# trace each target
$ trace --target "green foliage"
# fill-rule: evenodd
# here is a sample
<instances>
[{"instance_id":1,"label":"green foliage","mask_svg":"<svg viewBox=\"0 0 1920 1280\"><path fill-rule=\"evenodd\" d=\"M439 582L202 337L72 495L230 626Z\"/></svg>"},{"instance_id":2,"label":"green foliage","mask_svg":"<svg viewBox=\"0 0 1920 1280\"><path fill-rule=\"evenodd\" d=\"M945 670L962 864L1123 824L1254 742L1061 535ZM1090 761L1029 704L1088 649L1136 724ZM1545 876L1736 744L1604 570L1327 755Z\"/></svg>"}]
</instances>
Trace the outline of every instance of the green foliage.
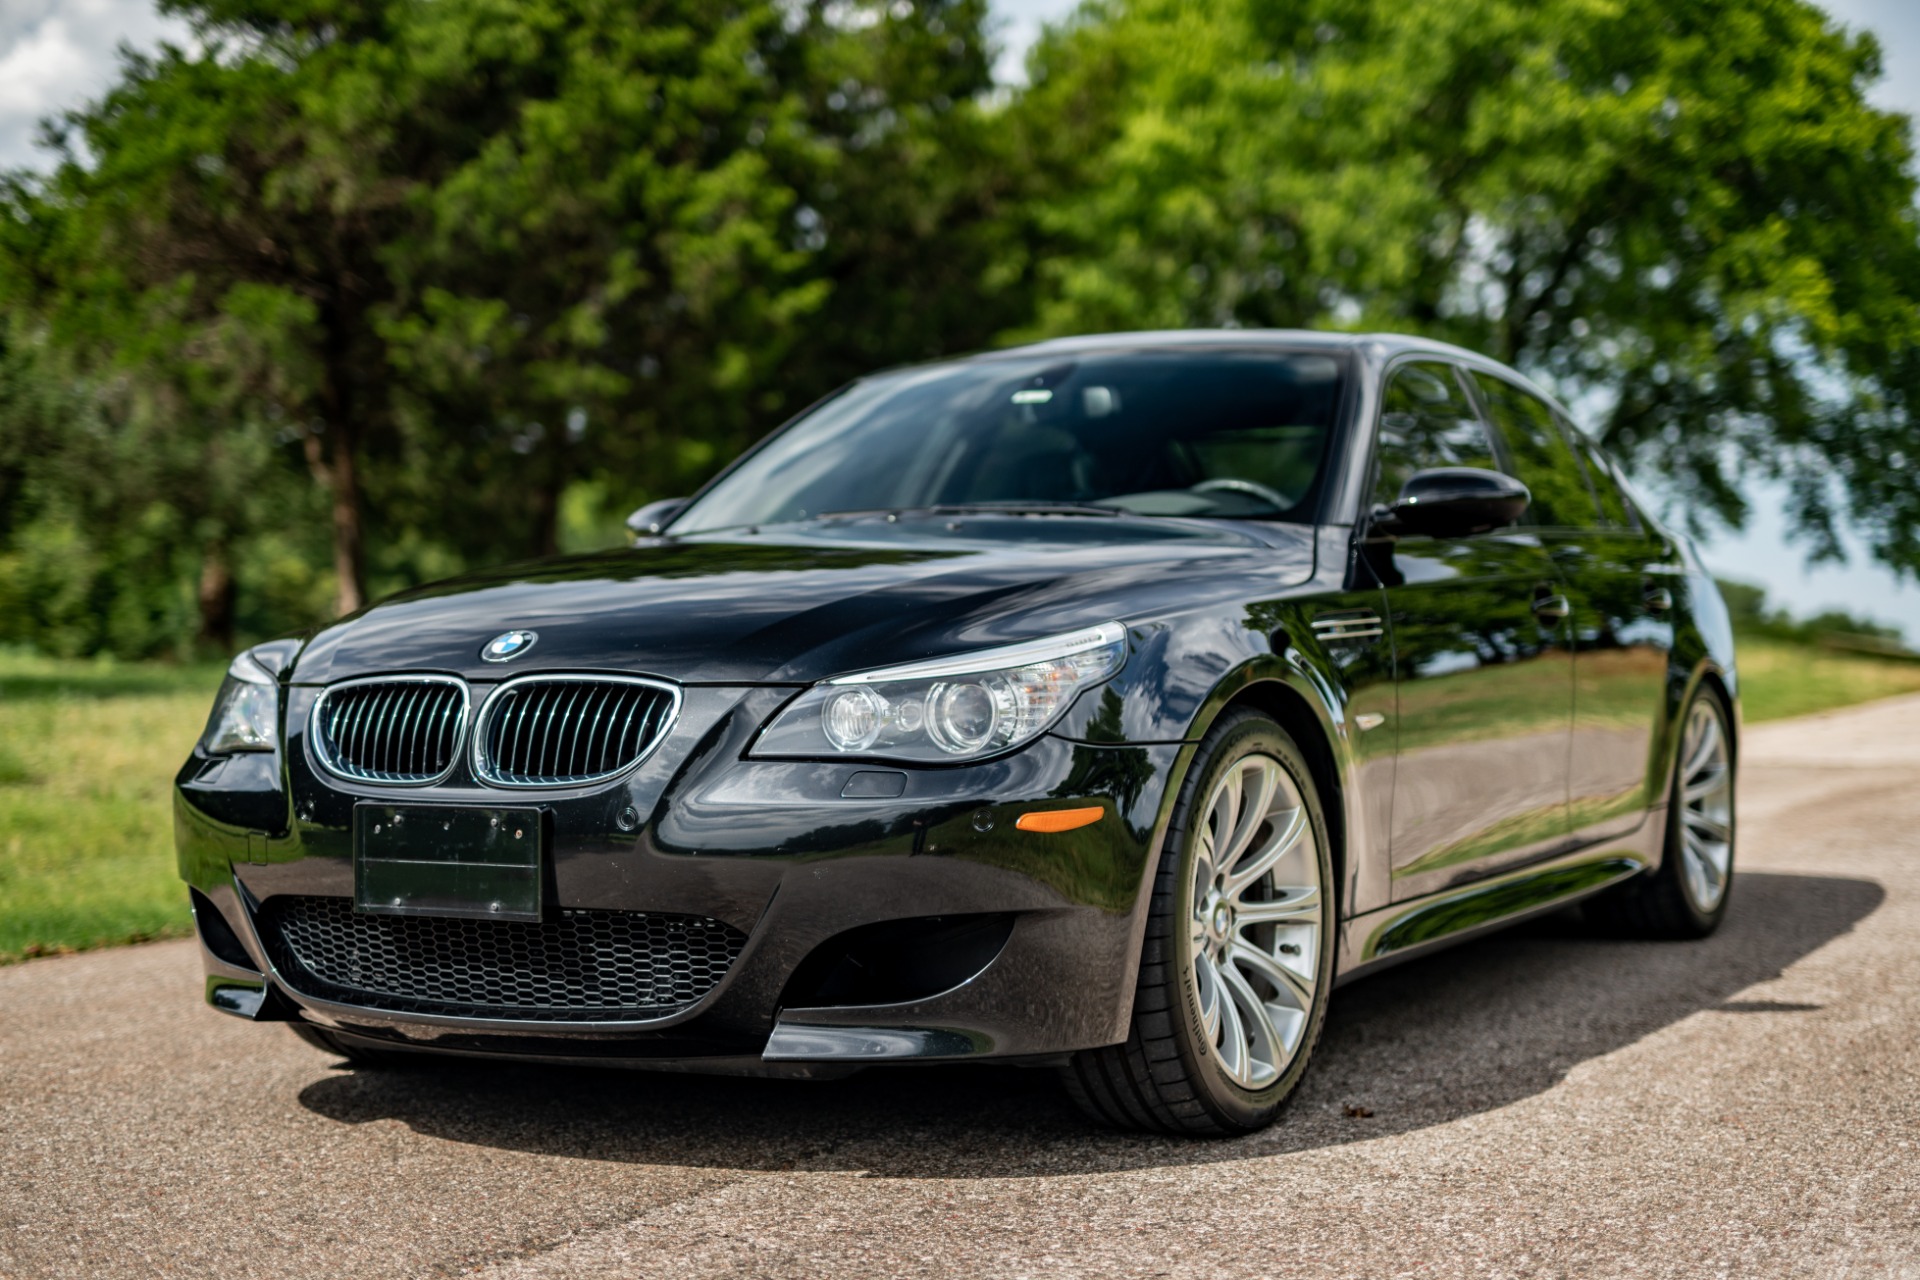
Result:
<instances>
[{"instance_id":1,"label":"green foliage","mask_svg":"<svg viewBox=\"0 0 1920 1280\"><path fill-rule=\"evenodd\" d=\"M1882 561L1905 573L1920 570L1920 492L1906 481L1920 391L1920 268L1909 121L1867 106L1863 91L1881 71L1872 39L1848 37L1804 0L1427 0L1098 0L1039 46L1030 65L1036 85L1012 110L1052 176L1034 217L1050 241L1031 335L1135 326L1294 325L1409 331L1445 338L1519 364L1595 415L1605 441L1731 522L1744 516L1740 479L1758 474L1789 482L1796 525L1816 554L1838 556L1835 523L1850 519Z\"/></svg>"},{"instance_id":2,"label":"green foliage","mask_svg":"<svg viewBox=\"0 0 1920 1280\"><path fill-rule=\"evenodd\" d=\"M0 638L59 653L178 654L311 626L370 598L477 565L617 541L625 509L694 487L762 432L841 382L876 367L1064 331L1191 325L1375 327L1428 333L1512 360L1557 388L1614 446L1703 510L1738 523L1747 476L1781 480L1813 554L1836 555L1847 523L1897 571L1920 571L1920 491L1907 482L1920 388L1920 250L1909 122L1865 105L1880 55L1800 0L1092 0L1036 48L1029 90L990 94L985 0L646 0L169 0L194 29L195 47L130 58L102 100L53 123L57 169L0 179Z\"/></svg>"},{"instance_id":3,"label":"green foliage","mask_svg":"<svg viewBox=\"0 0 1920 1280\"><path fill-rule=\"evenodd\" d=\"M1797 618L1787 609L1769 607L1765 589L1757 585L1729 580L1719 580L1718 584L1736 632L1745 637L1763 637L1791 643L1816 644L1825 636L1836 635L1898 641L1903 637L1900 628L1878 623L1843 610L1826 610L1805 618Z\"/></svg>"},{"instance_id":4,"label":"green foliage","mask_svg":"<svg viewBox=\"0 0 1920 1280\"><path fill-rule=\"evenodd\" d=\"M216 644L229 644L235 629L258 637L323 616L325 587L311 565L324 552L323 509L279 465L271 432L240 422L216 427L198 416L177 417L170 401L136 379L108 374L88 377L69 356L16 324L0 334L0 642L31 643L52 654L178 655L190 648L207 619L198 593L211 590Z\"/></svg>"},{"instance_id":5,"label":"green foliage","mask_svg":"<svg viewBox=\"0 0 1920 1280\"><path fill-rule=\"evenodd\" d=\"M557 549L566 493L587 484L605 509L691 488L768 426L856 371L984 340L1020 313L981 304L994 236L971 229L991 213L996 134L974 100L987 85L983 0L609 4L599 0L319 0L298 5L212 1L168 6L191 22L199 48L131 58L104 99L57 124L63 162L44 180L16 174L0 194L0 299L20 318L0 368L60 389L52 411L0 405L0 455L24 460L0 480L35 496L0 528L10 598L57 578L68 585L20 634L56 651L161 652L284 628L307 624L376 595L470 566ZM34 427L54 410L89 432Z\"/></svg>"}]
</instances>

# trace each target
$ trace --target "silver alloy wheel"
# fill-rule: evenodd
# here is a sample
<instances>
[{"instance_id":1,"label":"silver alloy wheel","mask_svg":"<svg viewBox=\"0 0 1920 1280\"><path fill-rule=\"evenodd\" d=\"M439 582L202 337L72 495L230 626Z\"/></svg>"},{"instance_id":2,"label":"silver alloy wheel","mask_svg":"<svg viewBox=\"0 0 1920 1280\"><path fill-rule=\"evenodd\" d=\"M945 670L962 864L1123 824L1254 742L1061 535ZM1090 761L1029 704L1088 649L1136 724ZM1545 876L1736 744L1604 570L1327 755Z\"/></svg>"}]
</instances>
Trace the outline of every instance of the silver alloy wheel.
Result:
<instances>
[{"instance_id":1,"label":"silver alloy wheel","mask_svg":"<svg viewBox=\"0 0 1920 1280\"><path fill-rule=\"evenodd\" d=\"M1257 752L1236 761L1216 785L1205 806L1193 868L1190 949L1204 1035L1232 1080L1249 1089L1260 1089L1280 1077L1299 1050L1309 1023L1320 975L1323 890L1317 841L1308 810L1291 776L1275 758Z\"/></svg>"},{"instance_id":2,"label":"silver alloy wheel","mask_svg":"<svg viewBox=\"0 0 1920 1280\"><path fill-rule=\"evenodd\" d=\"M1712 912L1725 894L1732 854L1732 774L1729 747L1720 712L1709 697L1702 696L1690 708L1682 738L1679 829L1681 836L1682 875L1689 895L1700 912Z\"/></svg>"}]
</instances>

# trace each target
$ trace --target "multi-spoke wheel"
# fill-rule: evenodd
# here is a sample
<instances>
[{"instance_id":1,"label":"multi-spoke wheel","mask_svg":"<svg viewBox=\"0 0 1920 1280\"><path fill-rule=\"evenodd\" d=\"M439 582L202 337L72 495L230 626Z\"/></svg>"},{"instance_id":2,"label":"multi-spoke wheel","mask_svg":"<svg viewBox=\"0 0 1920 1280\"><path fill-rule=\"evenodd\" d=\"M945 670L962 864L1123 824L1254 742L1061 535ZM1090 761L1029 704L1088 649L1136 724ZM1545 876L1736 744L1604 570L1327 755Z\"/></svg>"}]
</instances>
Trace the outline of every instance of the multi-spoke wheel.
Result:
<instances>
[{"instance_id":1,"label":"multi-spoke wheel","mask_svg":"<svg viewBox=\"0 0 1920 1280\"><path fill-rule=\"evenodd\" d=\"M1298 1082L1320 1032L1331 978L1333 935L1331 864L1324 819L1309 770L1299 750L1276 723L1251 713L1235 713L1210 731L1188 773L1163 852L1149 917L1131 1031L1125 1044L1079 1054L1066 1072L1070 1091L1088 1112L1114 1125L1194 1133L1242 1133L1266 1125Z\"/></svg>"},{"instance_id":2,"label":"multi-spoke wheel","mask_svg":"<svg viewBox=\"0 0 1920 1280\"><path fill-rule=\"evenodd\" d=\"M1278 759L1255 751L1234 762L1214 785L1197 838L1189 897L1189 952L1204 1036L1228 1075L1246 1090L1259 1089L1277 1079L1297 1053L1314 1010L1319 981L1322 891L1317 842L1304 801Z\"/></svg>"},{"instance_id":3,"label":"multi-spoke wheel","mask_svg":"<svg viewBox=\"0 0 1920 1280\"><path fill-rule=\"evenodd\" d=\"M1704 913L1717 909L1727 890L1733 851L1733 776L1731 754L1717 699L1697 698L1690 708L1682 741L1678 793L1676 805L1683 876L1692 903Z\"/></svg>"},{"instance_id":4,"label":"multi-spoke wheel","mask_svg":"<svg viewBox=\"0 0 1920 1280\"><path fill-rule=\"evenodd\" d=\"M1631 880L1588 904L1588 913L1602 922L1638 936L1693 939L1713 932L1724 915L1731 882L1735 832L1733 743L1725 705L1715 693L1704 688L1695 692L1683 717L1672 788L1663 861L1657 873Z\"/></svg>"}]
</instances>

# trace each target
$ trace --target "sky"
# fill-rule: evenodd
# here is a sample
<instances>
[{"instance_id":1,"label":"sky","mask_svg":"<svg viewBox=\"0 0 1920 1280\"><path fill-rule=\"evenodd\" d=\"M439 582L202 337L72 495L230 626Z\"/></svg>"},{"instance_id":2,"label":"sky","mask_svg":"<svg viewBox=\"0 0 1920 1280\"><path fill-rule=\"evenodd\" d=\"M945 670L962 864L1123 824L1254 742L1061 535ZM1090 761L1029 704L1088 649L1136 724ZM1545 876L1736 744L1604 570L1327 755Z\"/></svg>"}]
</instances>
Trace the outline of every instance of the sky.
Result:
<instances>
[{"instance_id":1,"label":"sky","mask_svg":"<svg viewBox=\"0 0 1920 1280\"><path fill-rule=\"evenodd\" d=\"M158 14L152 0L0 0L0 168L41 165L45 155L34 148L38 119L97 95L112 79L120 44L149 50L163 40L186 41L185 24ZM1809 567L1803 552L1786 541L1783 494L1763 489L1750 495L1754 509L1744 532L1712 532L1701 542L1705 559L1717 573L1765 585L1773 599L1803 616L1836 607L1902 627L1911 641L1920 643L1920 587L1901 584L1887 571L1873 567L1855 545L1848 565ZM1920 4L1914 0L1825 0L1825 7L1849 28L1873 30L1882 44L1886 74L1872 95L1876 105L1920 117ZM1004 83L1021 82L1024 55L1043 25L1070 13L1076 0L994 0L1002 51L996 70Z\"/></svg>"}]
</instances>

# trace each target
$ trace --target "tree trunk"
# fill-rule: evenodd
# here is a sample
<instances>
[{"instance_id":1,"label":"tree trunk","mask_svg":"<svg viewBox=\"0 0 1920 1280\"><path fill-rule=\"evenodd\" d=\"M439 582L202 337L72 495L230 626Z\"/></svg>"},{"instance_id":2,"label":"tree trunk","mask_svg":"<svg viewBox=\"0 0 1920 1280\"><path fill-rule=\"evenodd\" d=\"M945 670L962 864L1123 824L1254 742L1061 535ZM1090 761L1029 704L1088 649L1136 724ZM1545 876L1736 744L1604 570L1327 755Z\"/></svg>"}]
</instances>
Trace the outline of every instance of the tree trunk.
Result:
<instances>
[{"instance_id":1,"label":"tree trunk","mask_svg":"<svg viewBox=\"0 0 1920 1280\"><path fill-rule=\"evenodd\" d=\"M201 646L223 654L230 654L234 645L234 620L236 589L225 546L216 545L209 548L205 554L197 591L199 615L199 642Z\"/></svg>"},{"instance_id":2,"label":"tree trunk","mask_svg":"<svg viewBox=\"0 0 1920 1280\"><path fill-rule=\"evenodd\" d=\"M558 530L561 496L567 480L567 441L564 427L556 427L547 431L541 450L544 474L532 493L532 550L537 557L551 556L558 553Z\"/></svg>"},{"instance_id":3,"label":"tree trunk","mask_svg":"<svg viewBox=\"0 0 1920 1280\"><path fill-rule=\"evenodd\" d=\"M363 563L360 490L358 486L355 442L351 428L344 422L328 425L333 447L328 470L331 494L333 560L337 584L335 613L341 617L357 611L366 604Z\"/></svg>"},{"instance_id":4,"label":"tree trunk","mask_svg":"<svg viewBox=\"0 0 1920 1280\"><path fill-rule=\"evenodd\" d=\"M336 618L356 612L366 604L362 534L362 498L357 471L360 418L371 408L355 395L355 330L365 316L351 305L352 287L343 282L323 308L324 376L319 399L328 444L325 477L330 491L333 558L336 578Z\"/></svg>"}]
</instances>

